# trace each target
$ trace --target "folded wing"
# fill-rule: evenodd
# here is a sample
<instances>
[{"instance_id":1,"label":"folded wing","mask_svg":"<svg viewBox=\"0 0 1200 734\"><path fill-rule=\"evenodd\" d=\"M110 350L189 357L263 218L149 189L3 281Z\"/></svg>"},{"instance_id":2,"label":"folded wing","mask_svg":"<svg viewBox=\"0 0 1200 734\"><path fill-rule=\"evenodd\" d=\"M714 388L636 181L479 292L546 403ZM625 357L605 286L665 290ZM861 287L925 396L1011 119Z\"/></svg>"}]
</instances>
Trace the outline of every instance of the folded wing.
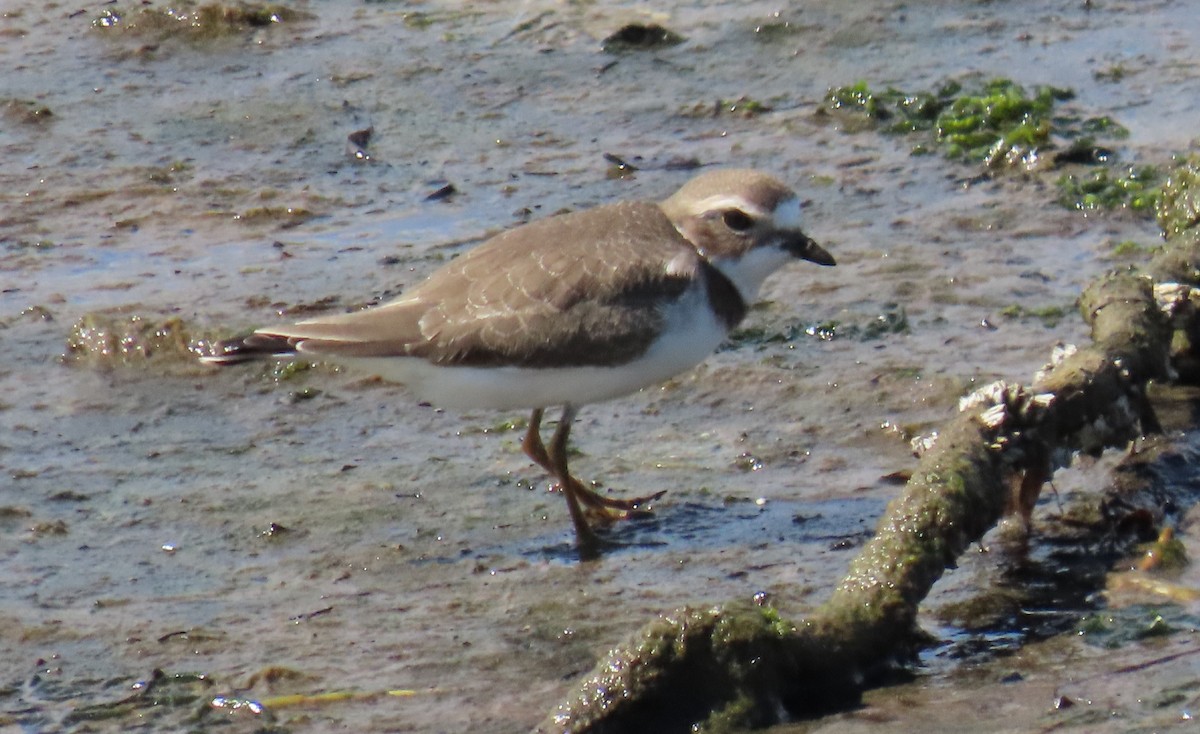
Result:
<instances>
[{"instance_id":1,"label":"folded wing","mask_svg":"<svg viewBox=\"0 0 1200 734\"><path fill-rule=\"evenodd\" d=\"M293 352L330 357L416 356L443 365L486 366L571 366L621 363L638 356L663 326L662 306L681 295L703 264L695 250L678 232L656 204L633 201L545 219L503 233L445 265L417 287L397 300L359 312L316 318L285 326L264 328L240 341L226 343L210 361L238 361L260 356Z\"/></svg>"}]
</instances>

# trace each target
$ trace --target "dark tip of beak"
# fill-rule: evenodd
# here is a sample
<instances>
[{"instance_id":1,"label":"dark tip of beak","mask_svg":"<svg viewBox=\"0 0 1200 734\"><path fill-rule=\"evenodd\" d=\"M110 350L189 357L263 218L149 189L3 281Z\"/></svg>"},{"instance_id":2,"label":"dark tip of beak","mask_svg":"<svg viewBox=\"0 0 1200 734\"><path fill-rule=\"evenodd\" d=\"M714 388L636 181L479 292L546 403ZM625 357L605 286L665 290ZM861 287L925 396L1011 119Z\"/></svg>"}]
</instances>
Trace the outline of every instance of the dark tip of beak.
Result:
<instances>
[{"instance_id":1,"label":"dark tip of beak","mask_svg":"<svg viewBox=\"0 0 1200 734\"><path fill-rule=\"evenodd\" d=\"M797 233L796 237L785 244L785 248L794 256L823 266L835 266L836 262L832 255L805 234Z\"/></svg>"}]
</instances>

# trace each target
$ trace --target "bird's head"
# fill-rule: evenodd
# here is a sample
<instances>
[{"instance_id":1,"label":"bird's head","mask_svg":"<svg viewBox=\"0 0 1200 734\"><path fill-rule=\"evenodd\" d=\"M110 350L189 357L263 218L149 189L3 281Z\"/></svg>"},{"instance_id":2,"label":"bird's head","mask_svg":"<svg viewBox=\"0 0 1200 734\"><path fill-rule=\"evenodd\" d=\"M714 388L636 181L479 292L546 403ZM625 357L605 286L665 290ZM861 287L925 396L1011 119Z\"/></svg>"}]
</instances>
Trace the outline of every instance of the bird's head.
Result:
<instances>
[{"instance_id":1,"label":"bird's head","mask_svg":"<svg viewBox=\"0 0 1200 734\"><path fill-rule=\"evenodd\" d=\"M731 280L745 299L753 299L765 278L790 260L799 258L824 266L835 266L835 259L801 230L801 202L794 191L770 175L755 170L737 169L722 169L703 173L693 178L660 205L680 233L693 244L699 254Z\"/></svg>"}]
</instances>

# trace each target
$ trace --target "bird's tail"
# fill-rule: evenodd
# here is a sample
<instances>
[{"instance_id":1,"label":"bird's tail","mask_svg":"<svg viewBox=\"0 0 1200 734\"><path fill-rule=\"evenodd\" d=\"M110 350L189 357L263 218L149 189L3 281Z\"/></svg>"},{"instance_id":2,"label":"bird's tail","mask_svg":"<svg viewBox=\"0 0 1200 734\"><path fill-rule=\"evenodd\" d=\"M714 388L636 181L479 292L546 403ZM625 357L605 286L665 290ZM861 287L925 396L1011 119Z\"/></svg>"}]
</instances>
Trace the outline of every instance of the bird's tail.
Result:
<instances>
[{"instance_id":1,"label":"bird's tail","mask_svg":"<svg viewBox=\"0 0 1200 734\"><path fill-rule=\"evenodd\" d=\"M237 364L253 360L291 357L296 355L295 341L284 336L256 333L246 336L220 341L214 345L213 353L201 357L201 361L208 364L223 365Z\"/></svg>"}]
</instances>

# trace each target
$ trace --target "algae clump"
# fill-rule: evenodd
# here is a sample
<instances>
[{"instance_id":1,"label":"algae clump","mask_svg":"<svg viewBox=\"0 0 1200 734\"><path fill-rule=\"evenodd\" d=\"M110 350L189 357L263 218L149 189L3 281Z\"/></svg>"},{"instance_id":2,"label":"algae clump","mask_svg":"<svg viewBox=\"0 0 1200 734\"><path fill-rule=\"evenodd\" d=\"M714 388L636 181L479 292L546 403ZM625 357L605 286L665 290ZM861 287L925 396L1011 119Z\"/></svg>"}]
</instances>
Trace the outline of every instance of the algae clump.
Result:
<instances>
[{"instance_id":1,"label":"algae clump","mask_svg":"<svg viewBox=\"0 0 1200 734\"><path fill-rule=\"evenodd\" d=\"M1178 235L1200 223L1200 157L1193 156L1181 162L1174 168L1161 189L1161 194L1155 202L1155 211L1158 222L1167 237Z\"/></svg>"},{"instance_id":2,"label":"algae clump","mask_svg":"<svg viewBox=\"0 0 1200 734\"><path fill-rule=\"evenodd\" d=\"M1001 78L968 87L963 83L951 80L934 91L908 92L890 87L882 91L872 90L865 81L830 89L817 115L836 118L849 133L868 128L895 135L925 133L912 147L913 156L938 151L947 159L982 163L986 171L1034 171L1049 168L1074 167L1057 179L1059 205L1086 212L1119 209L1148 214L1159 205L1161 172L1156 166L1131 166L1122 171L1113 167L1117 159L1111 143L1129 136L1128 130L1108 115L1087 117L1060 108L1060 103L1074 98L1074 91L1042 84L1029 91L1014 81Z\"/></svg>"},{"instance_id":3,"label":"algae clump","mask_svg":"<svg viewBox=\"0 0 1200 734\"><path fill-rule=\"evenodd\" d=\"M166 365L191 371L199 368L196 356L204 351L204 344L210 340L207 334L197 336L185 322L176 316L159 316L131 313L124 309L85 313L72 326L66 337L66 348L61 357L63 364L104 370L145 365L152 361L161 366Z\"/></svg>"},{"instance_id":4,"label":"algae clump","mask_svg":"<svg viewBox=\"0 0 1200 734\"><path fill-rule=\"evenodd\" d=\"M831 89L826 96L825 114L856 114L866 118L890 134L928 132L932 139L914 149L916 153L924 152L929 144L951 159L978 161L990 168L1033 168L1038 162L1040 149L1051 146L1053 134L1072 139L1101 126L1054 115L1056 103L1073 98L1071 90L1042 85L1029 94L1021 85L1007 79L994 79L973 90L966 90L960 82L950 81L934 91L910 92L889 88L880 92L871 90L865 81Z\"/></svg>"},{"instance_id":5,"label":"algae clump","mask_svg":"<svg viewBox=\"0 0 1200 734\"><path fill-rule=\"evenodd\" d=\"M132 34L146 34L162 39L176 37L195 42L209 41L243 34L247 31L295 20L309 19L310 15L282 4L272 3L206 3L201 5L185 2L180 4L159 8L149 6L135 9L107 8L93 21L93 27L107 31L119 29Z\"/></svg>"}]
</instances>

